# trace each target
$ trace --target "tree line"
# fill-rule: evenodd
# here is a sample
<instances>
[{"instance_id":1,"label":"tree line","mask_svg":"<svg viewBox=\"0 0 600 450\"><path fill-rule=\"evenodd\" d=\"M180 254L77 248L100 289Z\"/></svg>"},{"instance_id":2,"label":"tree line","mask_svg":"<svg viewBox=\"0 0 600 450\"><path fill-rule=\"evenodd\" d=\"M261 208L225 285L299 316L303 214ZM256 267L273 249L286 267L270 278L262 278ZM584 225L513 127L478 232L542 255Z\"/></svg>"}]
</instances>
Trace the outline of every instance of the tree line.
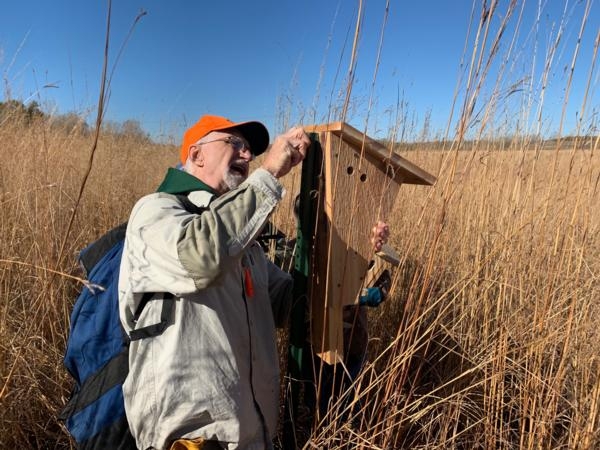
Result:
<instances>
[{"instance_id":1,"label":"tree line","mask_svg":"<svg viewBox=\"0 0 600 450\"><path fill-rule=\"evenodd\" d=\"M32 126L37 122L43 120L48 121L53 128L58 129L62 129L68 133L77 132L86 135L91 134L92 128L81 115L71 112L63 114L49 114L43 111L38 102L32 101L26 104L18 100L10 99L3 102L0 100L0 127L9 121L15 121L27 126ZM122 122L110 121L104 120L102 127L103 132L116 135L120 135L137 139L143 141L150 142L151 139L149 135L143 128L138 120L129 119Z\"/></svg>"}]
</instances>

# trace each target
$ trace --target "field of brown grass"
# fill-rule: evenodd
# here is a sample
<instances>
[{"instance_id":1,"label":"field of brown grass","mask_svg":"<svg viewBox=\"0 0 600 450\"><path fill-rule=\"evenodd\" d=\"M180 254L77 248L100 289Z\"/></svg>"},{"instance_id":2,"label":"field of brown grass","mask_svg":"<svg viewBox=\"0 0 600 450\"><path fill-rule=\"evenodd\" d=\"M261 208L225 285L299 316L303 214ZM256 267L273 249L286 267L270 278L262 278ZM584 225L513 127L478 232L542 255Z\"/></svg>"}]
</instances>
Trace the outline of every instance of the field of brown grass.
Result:
<instances>
[{"instance_id":1,"label":"field of brown grass","mask_svg":"<svg viewBox=\"0 0 600 450\"><path fill-rule=\"evenodd\" d=\"M434 187L403 186L390 218L391 242L403 259L395 271L392 295L383 305L368 312L370 335L368 360L355 383L351 404L333 405L320 423L302 430L306 448L423 449L600 449L600 217L600 142L597 121L597 57L600 44L599 30L586 31L594 1L575 2L561 17L546 17L543 1L532 24L521 20L525 2L474 2L446 133L449 142L407 143L403 137L420 135L419 141L428 140L429 117L422 118L423 133L407 129L415 125L404 101L397 100L396 123L388 127L400 154L439 178ZM63 121L41 114L0 114L0 448L65 449L74 447L57 416L68 398L71 382L62 365L72 303L83 285L75 259L79 249L125 219L137 198L156 189L166 169L177 161L177 147L156 144L137 134L110 130L101 133L91 166L94 135L73 115ZM349 66L338 99L325 116L344 121L356 100L352 93L362 14L358 13ZM287 232L293 230L291 204L298 187L297 176L286 179L289 193L273 220ZM375 99L379 50L367 108L369 115ZM561 137L571 116L578 118L572 137ZM104 71L98 113L101 118L107 77ZM594 40L592 53L580 52L586 40ZM286 361L284 332L280 335L281 361ZM277 119L284 123L294 114L281 110ZM88 168L92 169L79 202L80 191ZM552 31L540 32L541 22L552 23ZM550 111L554 102L563 103L560 113ZM385 43L383 21L379 51ZM552 129L553 140L541 140Z\"/></svg>"},{"instance_id":2,"label":"field of brown grass","mask_svg":"<svg viewBox=\"0 0 600 450\"><path fill-rule=\"evenodd\" d=\"M0 448L69 448L69 439L55 417L69 394L70 383L61 362L67 336L70 310L81 283L71 276L79 276L75 258L79 250L111 227L126 220L133 203L142 194L152 191L160 180L166 166L174 160L176 149L139 142L125 136L101 136L92 172L71 232L65 241L65 235L87 164L93 137L76 128L55 128L49 120L41 119L28 126L20 117L6 117L0 124L0 152L2 160L0 168L0 342L0 373L2 377L1 390Z\"/></svg>"},{"instance_id":3,"label":"field of brown grass","mask_svg":"<svg viewBox=\"0 0 600 450\"><path fill-rule=\"evenodd\" d=\"M402 186L393 215L386 218L392 229L391 243L404 258L394 277L394 296L370 314L369 362L357 381L355 417L333 411L309 437L312 448L383 448L592 449L600 447L600 335L596 319L600 311L600 165L598 141L574 142L556 151L534 146L498 151L481 142L466 151L417 149L402 155L439 177L435 187ZM70 442L56 416L68 397L70 382L62 364L71 305L81 284L75 261L77 251L109 228L125 220L136 198L155 189L167 167L177 161L176 147L152 144L127 135L101 134L93 167L69 236L65 236L86 167L93 137L76 128L58 128L44 117L27 126L19 117L8 117L0 123L0 399L0 448L70 448ZM288 200L277 214L280 219L290 217ZM291 180L289 200L297 188Z\"/></svg>"},{"instance_id":4,"label":"field of brown grass","mask_svg":"<svg viewBox=\"0 0 600 450\"><path fill-rule=\"evenodd\" d=\"M440 168L439 181L431 192L419 187L403 187L394 218L394 242L407 258L399 273L397 299L378 311L373 324L379 335L396 340L385 365L386 386L405 386L405 392L394 397L391 415L388 404L380 410L380 430L384 430L391 416L403 432L392 431L380 442L391 448L596 448L600 443L599 408L600 382L597 350L600 338L595 322L599 309L600 227L598 185L600 170L596 149L576 147L559 151L486 151L484 145L469 152L428 152L406 155L428 169ZM400 324L389 333L391 317L397 317ZM375 348L380 352L389 341L385 340Z\"/></svg>"}]
</instances>

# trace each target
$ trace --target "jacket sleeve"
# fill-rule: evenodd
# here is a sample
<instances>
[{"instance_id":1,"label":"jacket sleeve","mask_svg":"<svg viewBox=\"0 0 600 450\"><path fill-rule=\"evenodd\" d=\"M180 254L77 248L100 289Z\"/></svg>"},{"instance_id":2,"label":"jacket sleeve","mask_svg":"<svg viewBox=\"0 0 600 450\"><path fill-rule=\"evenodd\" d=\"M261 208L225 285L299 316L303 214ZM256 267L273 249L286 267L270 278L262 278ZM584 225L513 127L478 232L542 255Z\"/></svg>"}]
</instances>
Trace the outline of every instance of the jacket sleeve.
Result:
<instances>
[{"instance_id":1,"label":"jacket sleeve","mask_svg":"<svg viewBox=\"0 0 600 450\"><path fill-rule=\"evenodd\" d=\"M283 188L275 178L264 169L257 169L240 187L216 199L206 206L206 210L200 214L189 212L177 197L169 194L158 193L142 198L133 209L128 227L126 244L130 268L130 281L135 292L171 292L175 294L185 294L206 288L218 279L222 271L231 265L236 264L243 250L255 239L283 195Z\"/></svg>"}]
</instances>

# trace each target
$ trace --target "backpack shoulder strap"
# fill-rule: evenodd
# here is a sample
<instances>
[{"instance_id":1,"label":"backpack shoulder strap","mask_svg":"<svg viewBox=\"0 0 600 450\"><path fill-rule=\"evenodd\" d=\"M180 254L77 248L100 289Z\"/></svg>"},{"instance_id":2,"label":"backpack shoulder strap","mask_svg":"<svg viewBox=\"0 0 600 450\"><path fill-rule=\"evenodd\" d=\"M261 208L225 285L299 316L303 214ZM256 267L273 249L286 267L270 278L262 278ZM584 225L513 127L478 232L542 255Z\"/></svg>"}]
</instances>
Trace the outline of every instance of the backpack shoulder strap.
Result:
<instances>
[{"instance_id":1,"label":"backpack shoulder strap","mask_svg":"<svg viewBox=\"0 0 600 450\"><path fill-rule=\"evenodd\" d=\"M129 339L133 341L141 339L160 335L168 326L172 318L173 310L175 305L174 300L174 295L168 292L164 293L147 292L143 295L134 315L134 321L137 321L141 315L144 308L149 301L156 299L162 299L162 304L160 322L133 330L129 334ZM204 207L200 207L196 205L185 195L178 194L176 196L182 203L186 210L195 214L200 214L209 208Z\"/></svg>"},{"instance_id":2,"label":"backpack shoulder strap","mask_svg":"<svg viewBox=\"0 0 600 450\"><path fill-rule=\"evenodd\" d=\"M209 209L207 208L209 207L202 207L198 206L191 201L188 197L187 195L179 194L175 194L176 197L180 200L184 207L187 211L196 214L200 214Z\"/></svg>"},{"instance_id":3,"label":"backpack shoulder strap","mask_svg":"<svg viewBox=\"0 0 600 450\"><path fill-rule=\"evenodd\" d=\"M160 321L157 323L133 330L129 333L129 339L133 341L145 338L157 336L163 333L163 332L169 325L172 318L174 306L175 306L174 299L174 295L170 293L164 293L162 296L162 304ZM152 293L145 293L136 313L138 318L142 311L144 306L158 294Z\"/></svg>"}]
</instances>

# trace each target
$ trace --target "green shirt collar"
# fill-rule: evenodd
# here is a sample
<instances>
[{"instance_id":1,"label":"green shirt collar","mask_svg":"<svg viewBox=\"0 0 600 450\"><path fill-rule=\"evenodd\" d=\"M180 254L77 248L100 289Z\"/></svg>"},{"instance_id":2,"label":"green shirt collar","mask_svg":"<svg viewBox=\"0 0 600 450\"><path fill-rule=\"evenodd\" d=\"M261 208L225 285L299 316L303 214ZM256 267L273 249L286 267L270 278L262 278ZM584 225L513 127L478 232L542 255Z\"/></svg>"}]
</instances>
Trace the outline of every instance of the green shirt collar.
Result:
<instances>
[{"instance_id":1,"label":"green shirt collar","mask_svg":"<svg viewBox=\"0 0 600 450\"><path fill-rule=\"evenodd\" d=\"M194 191L207 191L213 194L218 195L216 191L194 176L182 170L174 168L169 168L164 179L156 191L172 194L179 194L186 195Z\"/></svg>"}]
</instances>

